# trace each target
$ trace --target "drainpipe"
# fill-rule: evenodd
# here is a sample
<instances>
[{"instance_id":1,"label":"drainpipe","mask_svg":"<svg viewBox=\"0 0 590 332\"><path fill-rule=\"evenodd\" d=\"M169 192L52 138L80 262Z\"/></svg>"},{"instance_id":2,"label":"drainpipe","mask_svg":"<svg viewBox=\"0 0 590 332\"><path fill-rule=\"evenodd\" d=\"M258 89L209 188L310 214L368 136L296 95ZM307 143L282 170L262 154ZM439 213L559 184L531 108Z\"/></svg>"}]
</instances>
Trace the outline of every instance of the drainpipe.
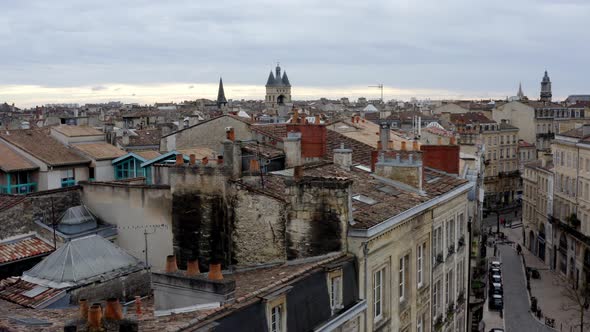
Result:
<instances>
[{"instance_id":1,"label":"drainpipe","mask_svg":"<svg viewBox=\"0 0 590 332\"><path fill-rule=\"evenodd\" d=\"M364 297L368 304L368 277L369 279L368 272L368 255L369 251L368 246L368 242L366 241L362 243L363 248L364 262L364 273L365 277L364 284ZM364 320L364 331L368 331L368 309L369 308L365 309Z\"/></svg>"}]
</instances>

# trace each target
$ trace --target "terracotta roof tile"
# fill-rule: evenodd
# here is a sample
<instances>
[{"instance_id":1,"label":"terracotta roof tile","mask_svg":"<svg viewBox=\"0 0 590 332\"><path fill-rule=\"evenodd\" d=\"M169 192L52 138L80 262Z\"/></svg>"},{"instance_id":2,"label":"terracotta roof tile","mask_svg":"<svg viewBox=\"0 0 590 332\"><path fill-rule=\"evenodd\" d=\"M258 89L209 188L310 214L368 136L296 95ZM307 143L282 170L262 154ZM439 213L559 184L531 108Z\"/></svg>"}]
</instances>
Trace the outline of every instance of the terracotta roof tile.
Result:
<instances>
[{"instance_id":1,"label":"terracotta roof tile","mask_svg":"<svg viewBox=\"0 0 590 332\"><path fill-rule=\"evenodd\" d=\"M30 297L22 294L39 286L21 279L16 279L16 281L10 285L3 287L0 291L0 298L10 302L18 304L25 307L34 308L41 307L45 302L49 301L53 298L58 296L65 292L65 290L51 288L47 288L37 295Z\"/></svg>"},{"instance_id":2,"label":"terracotta roof tile","mask_svg":"<svg viewBox=\"0 0 590 332\"><path fill-rule=\"evenodd\" d=\"M14 130L0 133L0 138L10 143L51 166L57 166L79 164L88 163L91 161L79 155L52 137L44 130Z\"/></svg>"},{"instance_id":3,"label":"terracotta roof tile","mask_svg":"<svg viewBox=\"0 0 590 332\"><path fill-rule=\"evenodd\" d=\"M46 254L54 250L53 246L33 234L28 236L10 240L5 240L0 242L0 264L16 261L40 255Z\"/></svg>"},{"instance_id":4,"label":"terracotta roof tile","mask_svg":"<svg viewBox=\"0 0 590 332\"><path fill-rule=\"evenodd\" d=\"M257 132L269 137L276 139L281 140L287 136L287 124L255 124L251 126L251 130Z\"/></svg>"},{"instance_id":5,"label":"terracotta roof tile","mask_svg":"<svg viewBox=\"0 0 590 332\"><path fill-rule=\"evenodd\" d=\"M0 169L5 172L10 172L26 170L32 170L40 168L19 154L6 145L0 142Z\"/></svg>"},{"instance_id":6,"label":"terracotta roof tile","mask_svg":"<svg viewBox=\"0 0 590 332\"><path fill-rule=\"evenodd\" d=\"M151 160L160 156L162 155L157 151L151 150L144 150L142 151L130 151L133 153L147 160Z\"/></svg>"},{"instance_id":7,"label":"terracotta roof tile","mask_svg":"<svg viewBox=\"0 0 590 332\"><path fill-rule=\"evenodd\" d=\"M94 128L87 126L63 125L52 127L52 129L66 136L71 137L96 136L105 134L103 132Z\"/></svg>"},{"instance_id":8,"label":"terracotta roof tile","mask_svg":"<svg viewBox=\"0 0 590 332\"><path fill-rule=\"evenodd\" d=\"M332 159L334 150L341 148L343 143L345 149L352 149L352 160L354 164L371 165L371 152L374 148L371 146L332 130L327 130L327 156Z\"/></svg>"},{"instance_id":9,"label":"terracotta roof tile","mask_svg":"<svg viewBox=\"0 0 590 332\"><path fill-rule=\"evenodd\" d=\"M23 195L18 195L0 194L0 211L3 211L12 207L16 205L22 201L27 197Z\"/></svg>"},{"instance_id":10,"label":"terracotta roof tile","mask_svg":"<svg viewBox=\"0 0 590 332\"><path fill-rule=\"evenodd\" d=\"M112 145L105 142L101 142L97 143L84 143L76 144L72 145L73 148L79 151L85 155L95 160L108 160L115 159L126 154L126 152Z\"/></svg>"},{"instance_id":11,"label":"terracotta roof tile","mask_svg":"<svg viewBox=\"0 0 590 332\"><path fill-rule=\"evenodd\" d=\"M264 157L270 159L280 157L286 154L282 150L268 145L262 144L251 143L247 143L242 146L242 150L252 154L256 154L260 153Z\"/></svg>"}]
</instances>

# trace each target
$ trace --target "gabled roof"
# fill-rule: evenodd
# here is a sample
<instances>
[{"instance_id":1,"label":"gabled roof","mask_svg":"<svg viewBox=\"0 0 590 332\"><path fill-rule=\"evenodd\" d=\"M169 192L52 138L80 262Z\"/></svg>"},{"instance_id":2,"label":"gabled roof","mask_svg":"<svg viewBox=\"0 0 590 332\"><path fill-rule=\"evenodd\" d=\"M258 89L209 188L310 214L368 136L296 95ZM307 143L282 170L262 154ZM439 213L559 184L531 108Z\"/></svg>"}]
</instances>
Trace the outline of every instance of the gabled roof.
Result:
<instances>
[{"instance_id":1,"label":"gabled roof","mask_svg":"<svg viewBox=\"0 0 590 332\"><path fill-rule=\"evenodd\" d=\"M52 129L66 136L71 137L96 136L105 134L101 131L88 126L64 125L52 127Z\"/></svg>"},{"instance_id":2,"label":"gabled roof","mask_svg":"<svg viewBox=\"0 0 590 332\"><path fill-rule=\"evenodd\" d=\"M122 156L126 154L124 151L108 143L104 142L100 142L96 143L86 143L72 144L72 147L90 158L98 161L103 160L109 160L117 158Z\"/></svg>"},{"instance_id":3,"label":"gabled roof","mask_svg":"<svg viewBox=\"0 0 590 332\"><path fill-rule=\"evenodd\" d=\"M59 289L82 285L101 280L109 280L118 276L130 273L144 268L144 264L140 261L109 241L97 235L93 235L85 237L77 238L66 243L31 269L23 273L22 279L40 285Z\"/></svg>"},{"instance_id":4,"label":"gabled roof","mask_svg":"<svg viewBox=\"0 0 590 332\"><path fill-rule=\"evenodd\" d=\"M0 170L6 172L10 172L39 169L39 167L35 165L24 157L19 154L6 145L0 142Z\"/></svg>"},{"instance_id":5,"label":"gabled roof","mask_svg":"<svg viewBox=\"0 0 590 332\"><path fill-rule=\"evenodd\" d=\"M0 241L0 265L17 261L43 255L52 252L54 249L52 245L38 237L36 234L29 234Z\"/></svg>"},{"instance_id":6,"label":"gabled roof","mask_svg":"<svg viewBox=\"0 0 590 332\"><path fill-rule=\"evenodd\" d=\"M59 166L81 164L89 163L90 160L79 155L52 137L44 130L34 129L28 130L17 130L2 132L0 134L0 138L22 150L50 166Z\"/></svg>"}]
</instances>

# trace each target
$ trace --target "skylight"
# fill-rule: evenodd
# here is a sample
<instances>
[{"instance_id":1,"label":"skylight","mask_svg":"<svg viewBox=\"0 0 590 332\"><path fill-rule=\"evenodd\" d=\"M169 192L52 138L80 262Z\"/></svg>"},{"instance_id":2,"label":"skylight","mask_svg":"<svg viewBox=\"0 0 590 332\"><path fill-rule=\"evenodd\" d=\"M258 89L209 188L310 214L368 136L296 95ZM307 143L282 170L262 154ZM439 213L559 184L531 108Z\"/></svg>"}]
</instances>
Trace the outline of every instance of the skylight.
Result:
<instances>
[{"instance_id":1,"label":"skylight","mask_svg":"<svg viewBox=\"0 0 590 332\"><path fill-rule=\"evenodd\" d=\"M377 203L378 202L370 197L360 194L352 196L353 199L360 202L370 205L373 205Z\"/></svg>"},{"instance_id":2,"label":"skylight","mask_svg":"<svg viewBox=\"0 0 590 332\"><path fill-rule=\"evenodd\" d=\"M22 295L27 297L29 298L33 298L48 290L48 288L43 286L37 286L27 291L22 293Z\"/></svg>"}]
</instances>

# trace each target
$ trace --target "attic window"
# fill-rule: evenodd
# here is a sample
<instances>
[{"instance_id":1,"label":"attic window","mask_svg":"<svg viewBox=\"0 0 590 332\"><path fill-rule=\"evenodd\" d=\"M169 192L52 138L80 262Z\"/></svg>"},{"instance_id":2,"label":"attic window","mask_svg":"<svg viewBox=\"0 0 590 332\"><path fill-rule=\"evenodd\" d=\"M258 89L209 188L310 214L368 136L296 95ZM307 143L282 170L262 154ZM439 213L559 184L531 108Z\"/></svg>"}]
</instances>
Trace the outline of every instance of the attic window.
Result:
<instances>
[{"instance_id":1,"label":"attic window","mask_svg":"<svg viewBox=\"0 0 590 332\"><path fill-rule=\"evenodd\" d=\"M37 286L27 291L22 293L22 295L29 298L33 298L48 290L48 288L46 287L41 286Z\"/></svg>"},{"instance_id":2,"label":"attic window","mask_svg":"<svg viewBox=\"0 0 590 332\"><path fill-rule=\"evenodd\" d=\"M370 205L373 205L377 203L378 202L370 197L360 194L352 196L353 199L360 202Z\"/></svg>"}]
</instances>

